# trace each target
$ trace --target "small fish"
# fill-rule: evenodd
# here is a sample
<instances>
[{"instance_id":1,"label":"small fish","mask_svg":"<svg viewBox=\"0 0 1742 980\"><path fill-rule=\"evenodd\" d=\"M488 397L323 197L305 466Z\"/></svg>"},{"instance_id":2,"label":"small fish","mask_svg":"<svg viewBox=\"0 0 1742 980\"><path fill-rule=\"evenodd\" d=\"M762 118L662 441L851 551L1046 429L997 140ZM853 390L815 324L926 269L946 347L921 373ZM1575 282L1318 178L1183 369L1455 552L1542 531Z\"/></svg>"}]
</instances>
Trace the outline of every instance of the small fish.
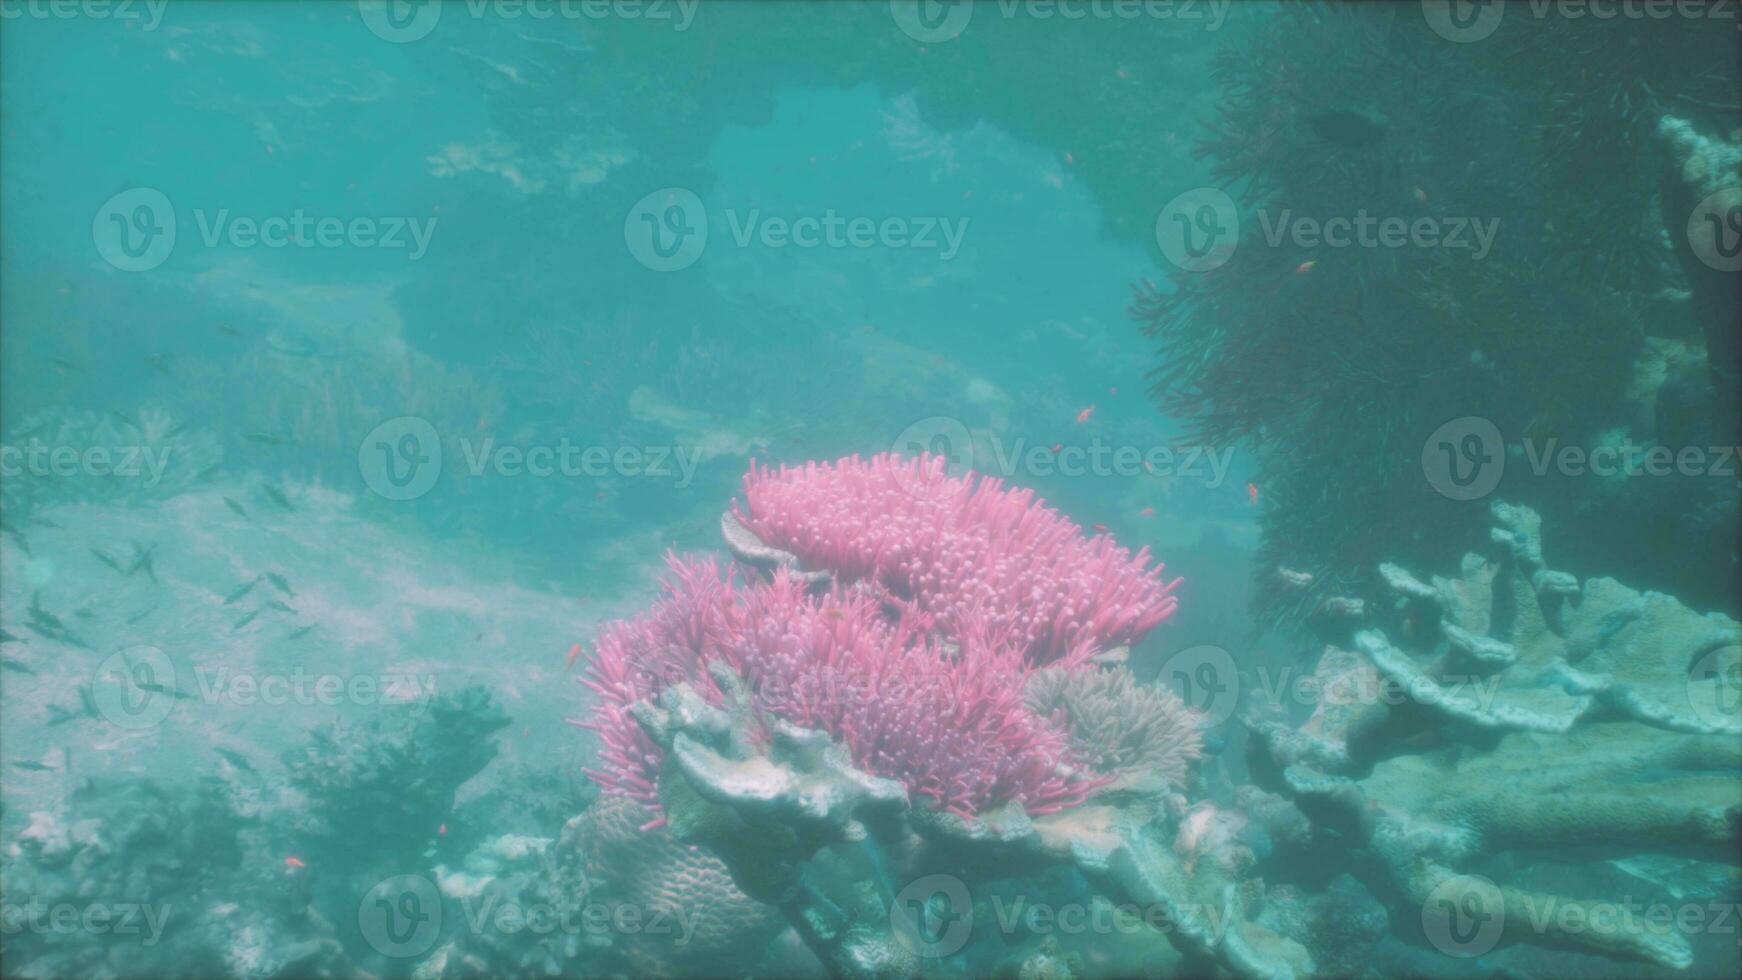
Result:
<instances>
[{"instance_id":1,"label":"small fish","mask_svg":"<svg viewBox=\"0 0 1742 980\"><path fill-rule=\"evenodd\" d=\"M1155 514L1155 508L1151 506L1142 508L1139 512L1139 516L1146 518L1152 518Z\"/></svg>"},{"instance_id":2,"label":"small fish","mask_svg":"<svg viewBox=\"0 0 1742 980\"><path fill-rule=\"evenodd\" d=\"M1118 388L1115 386L1109 388L1107 393L1111 396L1116 396L1118 392Z\"/></svg>"},{"instance_id":3,"label":"small fish","mask_svg":"<svg viewBox=\"0 0 1742 980\"><path fill-rule=\"evenodd\" d=\"M144 361L157 372L165 376L169 376L171 372L168 369L164 355L160 353L145 356Z\"/></svg>"},{"instance_id":4,"label":"small fish","mask_svg":"<svg viewBox=\"0 0 1742 980\"><path fill-rule=\"evenodd\" d=\"M285 495L275 487L268 485L263 488L265 493L276 503L286 511L292 511L294 509Z\"/></svg>"},{"instance_id":5,"label":"small fish","mask_svg":"<svg viewBox=\"0 0 1742 980\"><path fill-rule=\"evenodd\" d=\"M215 473L222 468L223 463L217 463L199 472L195 477L195 482L209 482Z\"/></svg>"},{"instance_id":6,"label":"small fish","mask_svg":"<svg viewBox=\"0 0 1742 980\"><path fill-rule=\"evenodd\" d=\"M79 716L59 705L51 704L46 706L51 717L48 725L52 726L62 724L73 720Z\"/></svg>"},{"instance_id":7,"label":"small fish","mask_svg":"<svg viewBox=\"0 0 1742 980\"><path fill-rule=\"evenodd\" d=\"M1075 418L1076 424L1082 424L1088 421L1095 411L1096 405L1092 404L1078 411Z\"/></svg>"},{"instance_id":8,"label":"small fish","mask_svg":"<svg viewBox=\"0 0 1742 980\"><path fill-rule=\"evenodd\" d=\"M300 859L294 856L285 856L284 863L287 867L295 869L303 869L308 866Z\"/></svg>"},{"instance_id":9,"label":"small fish","mask_svg":"<svg viewBox=\"0 0 1742 980\"><path fill-rule=\"evenodd\" d=\"M266 605L267 607L291 615L297 615L297 611L281 601L276 599L269 601Z\"/></svg>"},{"instance_id":10,"label":"small fish","mask_svg":"<svg viewBox=\"0 0 1742 980\"><path fill-rule=\"evenodd\" d=\"M1419 202L1426 202L1430 199L1428 193L1418 185L1413 187L1413 197Z\"/></svg>"},{"instance_id":11,"label":"small fish","mask_svg":"<svg viewBox=\"0 0 1742 980\"><path fill-rule=\"evenodd\" d=\"M92 717L97 717L99 712L89 684L80 684L77 689L82 711L85 716Z\"/></svg>"},{"instance_id":12,"label":"small fish","mask_svg":"<svg viewBox=\"0 0 1742 980\"><path fill-rule=\"evenodd\" d=\"M12 658L0 658L0 669L31 675L35 675L36 671L23 662Z\"/></svg>"},{"instance_id":13,"label":"small fish","mask_svg":"<svg viewBox=\"0 0 1742 980\"><path fill-rule=\"evenodd\" d=\"M118 573L125 574L122 568L118 562L106 553L95 548L90 549L92 555L109 568Z\"/></svg>"},{"instance_id":14,"label":"small fish","mask_svg":"<svg viewBox=\"0 0 1742 980\"><path fill-rule=\"evenodd\" d=\"M1063 448L1062 443L1054 443L1050 448L1050 452L1056 456Z\"/></svg>"},{"instance_id":15,"label":"small fish","mask_svg":"<svg viewBox=\"0 0 1742 980\"><path fill-rule=\"evenodd\" d=\"M1255 483L1249 481L1246 485L1247 495L1250 503L1256 505L1259 501L1259 490Z\"/></svg>"},{"instance_id":16,"label":"small fish","mask_svg":"<svg viewBox=\"0 0 1742 980\"><path fill-rule=\"evenodd\" d=\"M263 445L272 446L280 446L285 444L285 440L277 436L268 433L258 432L244 434L243 438L248 441Z\"/></svg>"},{"instance_id":17,"label":"small fish","mask_svg":"<svg viewBox=\"0 0 1742 980\"><path fill-rule=\"evenodd\" d=\"M238 515L246 519L250 517L241 505L226 495L223 499L228 508Z\"/></svg>"},{"instance_id":18,"label":"small fish","mask_svg":"<svg viewBox=\"0 0 1742 980\"><path fill-rule=\"evenodd\" d=\"M295 593L285 578L274 572L266 572L265 577L270 584L284 594L291 597L295 597Z\"/></svg>"},{"instance_id":19,"label":"small fish","mask_svg":"<svg viewBox=\"0 0 1742 980\"><path fill-rule=\"evenodd\" d=\"M171 688L153 681L136 681L136 687L151 693L167 695L177 700L192 700L194 696L176 688Z\"/></svg>"},{"instance_id":20,"label":"small fish","mask_svg":"<svg viewBox=\"0 0 1742 980\"><path fill-rule=\"evenodd\" d=\"M36 772L55 771L55 767L49 766L38 762L26 760L13 763L14 767L22 770Z\"/></svg>"},{"instance_id":21,"label":"small fish","mask_svg":"<svg viewBox=\"0 0 1742 980\"><path fill-rule=\"evenodd\" d=\"M238 770L252 773L256 771L252 764L241 754L233 750L222 747L215 747L216 752Z\"/></svg>"},{"instance_id":22,"label":"small fish","mask_svg":"<svg viewBox=\"0 0 1742 980\"><path fill-rule=\"evenodd\" d=\"M287 639L292 641L297 640L305 636L315 628L312 624L297 629L288 634Z\"/></svg>"},{"instance_id":23,"label":"small fish","mask_svg":"<svg viewBox=\"0 0 1742 980\"><path fill-rule=\"evenodd\" d=\"M224 323L214 324L214 329L228 336L238 338L242 336L240 332Z\"/></svg>"},{"instance_id":24,"label":"small fish","mask_svg":"<svg viewBox=\"0 0 1742 980\"><path fill-rule=\"evenodd\" d=\"M1316 260L1308 260L1299 264L1294 270L1296 275L1308 273L1316 266Z\"/></svg>"},{"instance_id":25,"label":"small fish","mask_svg":"<svg viewBox=\"0 0 1742 980\"><path fill-rule=\"evenodd\" d=\"M1105 524L1100 523L1096 523L1091 526L1093 531L1097 533L1104 534L1108 533L1109 529Z\"/></svg>"},{"instance_id":26,"label":"small fish","mask_svg":"<svg viewBox=\"0 0 1742 980\"><path fill-rule=\"evenodd\" d=\"M153 583L158 583L153 558L154 546L148 548L137 542L133 542L134 556L126 571L129 576L143 571Z\"/></svg>"},{"instance_id":27,"label":"small fish","mask_svg":"<svg viewBox=\"0 0 1742 980\"><path fill-rule=\"evenodd\" d=\"M128 625L133 625L138 623L150 615L155 611L155 606L127 618L124 622Z\"/></svg>"},{"instance_id":28,"label":"small fish","mask_svg":"<svg viewBox=\"0 0 1742 980\"><path fill-rule=\"evenodd\" d=\"M1 628L0 629L0 643L7 642L20 642L19 637Z\"/></svg>"},{"instance_id":29,"label":"small fish","mask_svg":"<svg viewBox=\"0 0 1742 980\"><path fill-rule=\"evenodd\" d=\"M572 669L582 653L583 647L581 643L574 643L566 654L565 663L567 669Z\"/></svg>"},{"instance_id":30,"label":"small fish","mask_svg":"<svg viewBox=\"0 0 1742 980\"><path fill-rule=\"evenodd\" d=\"M260 614L258 609L249 613L235 623L232 628L233 632L242 629L254 620Z\"/></svg>"},{"instance_id":31,"label":"small fish","mask_svg":"<svg viewBox=\"0 0 1742 980\"><path fill-rule=\"evenodd\" d=\"M1064 152L1064 161L1067 166L1074 165L1074 155L1069 151Z\"/></svg>"},{"instance_id":32,"label":"small fish","mask_svg":"<svg viewBox=\"0 0 1742 980\"><path fill-rule=\"evenodd\" d=\"M448 831L445 823L443 823L438 825L437 832L438 836L446 836Z\"/></svg>"},{"instance_id":33,"label":"small fish","mask_svg":"<svg viewBox=\"0 0 1742 980\"><path fill-rule=\"evenodd\" d=\"M46 359L51 363L60 368L67 371L79 371L83 370L83 366L74 362L55 356L48 356Z\"/></svg>"},{"instance_id":34,"label":"small fish","mask_svg":"<svg viewBox=\"0 0 1742 980\"><path fill-rule=\"evenodd\" d=\"M223 604L230 605L240 600L253 590L261 580L260 575L238 587L225 597Z\"/></svg>"}]
</instances>

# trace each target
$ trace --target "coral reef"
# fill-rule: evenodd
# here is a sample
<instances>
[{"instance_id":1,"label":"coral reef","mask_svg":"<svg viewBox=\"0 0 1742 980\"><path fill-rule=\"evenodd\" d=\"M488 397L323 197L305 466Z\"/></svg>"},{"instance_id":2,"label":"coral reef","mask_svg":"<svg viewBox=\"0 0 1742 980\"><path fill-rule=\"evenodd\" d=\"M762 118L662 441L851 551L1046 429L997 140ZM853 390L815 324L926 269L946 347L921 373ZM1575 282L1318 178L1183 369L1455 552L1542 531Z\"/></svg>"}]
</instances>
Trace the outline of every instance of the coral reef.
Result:
<instances>
[{"instance_id":1,"label":"coral reef","mask_svg":"<svg viewBox=\"0 0 1742 980\"><path fill-rule=\"evenodd\" d=\"M1224 264L1206 271L1173 270L1165 286L1141 285L1132 312L1159 348L1151 391L1168 414L1187 421L1198 444L1249 447L1260 459L1262 568L1281 564L1314 576L1308 593L1261 578L1258 611L1264 622L1295 624L1323 598L1367 583L1382 559L1418 565L1480 530L1480 511L1424 491L1423 447L1450 420L1480 418L1501 436L1500 495L1536 506L1562 526L1584 529L1564 551L1575 567L1629 567L1646 586L1734 610L1737 584L1734 481L1678 472L1646 481L1578 476L1525 464L1559 446L1606 447L1626 440L1672 452L1735 442L1735 279L1688 255L1689 217L1699 200L1681 174L1692 155L1675 119L1698 113L1707 143L1737 126L1734 44L1696 18L1649 24L1648 37L1708 59L1638 58L1642 40L1626 24L1587 29L1564 18L1509 18L1496 44L1454 44L1386 4L1284 4L1246 36L1222 46L1214 70L1223 95L1201 151L1218 183L1239 195L1239 245ZM1435 246L1337 248L1292 234L1292 229L1364 216L1447 230L1466 220L1495 222L1491 250ZM1695 371L1655 374L1656 341L1681 341L1714 366L1709 383ZM1728 179L1732 163L1707 169L1703 180ZM1671 298L1686 283L1695 300ZM1436 81L1458 76L1455 91Z\"/></svg>"},{"instance_id":2,"label":"coral reef","mask_svg":"<svg viewBox=\"0 0 1742 980\"><path fill-rule=\"evenodd\" d=\"M391 706L387 717L376 716L359 729L336 724L312 730L309 742L286 754L284 761L292 784L307 801L297 823L306 848L346 854L414 855L453 809L456 789L484 768L495 756L496 746L491 734L510 723L485 688L472 687L456 692Z\"/></svg>"},{"instance_id":3,"label":"coral reef","mask_svg":"<svg viewBox=\"0 0 1742 980\"><path fill-rule=\"evenodd\" d=\"M826 887L839 848L861 848L910 881L972 879L1053 867L1070 869L1110 898L1153 911L1157 929L1196 969L1278 979L1312 972L1302 946L1255 923L1265 895L1252 851L1239 840L1243 815L1184 799L1188 765L1202 749L1197 720L1174 696L1140 687L1123 667L1102 668L1093 658L1134 640L1173 609L1172 588L1104 536L1091 541L1031 496L978 476L949 477L936 456L751 472L748 509L734 508L722 525L729 548L770 575L742 586L707 563L674 561L661 598L646 616L603 629L585 681L600 698L585 726L600 733L602 769L593 773L607 792L645 805L643 831L704 847L724 865L739 890L777 910L826 969L847 976L911 976L936 955L889 897ZM1036 948L1017 969L1046 972L1068 965L1068 958ZM1043 617L1019 616L1023 603L1046 605Z\"/></svg>"},{"instance_id":4,"label":"coral reef","mask_svg":"<svg viewBox=\"0 0 1742 980\"><path fill-rule=\"evenodd\" d=\"M1381 867L1387 881L1366 883L1421 907L1448 890L1466 888L1483 860L1503 852L1530 855L1575 848L1621 858L1671 852L1734 868L1742 818L1742 717L1735 702L1735 683L1742 674L1742 625L1722 615L1698 615L1667 595L1635 592L1610 579L1579 580L1545 564L1539 515L1527 508L1498 503L1492 507L1494 555L1466 555L1457 577L1423 580L1394 565L1383 566L1375 595L1337 602L1344 614L1320 621L1329 643L1317 666L1318 689L1329 693L1302 725L1254 717L1251 767L1255 777L1292 800L1326 842L1372 858L1348 861L1350 867ZM1488 883L1492 913L1504 917L1497 943L1525 943L1637 960L1674 970L1690 967L1695 956L1684 936L1631 917L1604 929L1581 928L1541 910L1572 907L1585 916L1611 905L1538 892L1520 885Z\"/></svg>"}]
</instances>

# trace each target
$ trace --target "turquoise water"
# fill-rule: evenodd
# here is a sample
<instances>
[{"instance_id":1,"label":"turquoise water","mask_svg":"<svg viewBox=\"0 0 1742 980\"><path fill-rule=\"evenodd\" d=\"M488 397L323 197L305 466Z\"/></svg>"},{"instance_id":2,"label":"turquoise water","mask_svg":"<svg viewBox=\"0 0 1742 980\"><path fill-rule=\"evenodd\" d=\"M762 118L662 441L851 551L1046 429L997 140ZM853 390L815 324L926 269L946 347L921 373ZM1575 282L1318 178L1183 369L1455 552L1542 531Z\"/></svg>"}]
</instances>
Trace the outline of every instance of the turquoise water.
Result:
<instances>
[{"instance_id":1,"label":"turquoise water","mask_svg":"<svg viewBox=\"0 0 1742 980\"><path fill-rule=\"evenodd\" d=\"M1735 317L1742 117L1733 10L1617 3L1607 18L1552 4L484 2L0 2L0 625L0 863L5 971L22 976L1071 976L1728 976L1738 968L1739 671ZM782 756L774 687L716 623L687 674L636 691L736 705L701 662L731 662L757 699L710 758L737 782L675 771L673 733L608 716L606 625L650 608L672 552L730 562L720 516L734 505L811 585L816 615L903 623L905 603L932 615L900 670L913 704L965 673L979 635L892 561L843 568L749 500L749 468L936 453L943 481L984 474L1032 492L1072 523L1067 538L1147 552L1138 579L1171 582L1179 607L1151 629L1100 632L1057 663L999 635L996 679L1040 752L1092 785L1058 813L1002 783L948 827L918 778L838 723L817 723L851 772L890 784L897 801L855 798L816 756ZM1032 540L1011 550L1018 585L993 595L989 565L960 574L976 617L1026 616L1075 558ZM627 801L610 777L610 728L651 745L652 797ZM1031 674L1048 667L1130 689L1037 708ZM942 709L924 744L971 740L966 720ZM772 772L845 804L807 811ZM753 597L774 573L740 559L735 587ZM959 540L929 525L914 548ZM965 517L959 543L993 534Z\"/></svg>"}]
</instances>

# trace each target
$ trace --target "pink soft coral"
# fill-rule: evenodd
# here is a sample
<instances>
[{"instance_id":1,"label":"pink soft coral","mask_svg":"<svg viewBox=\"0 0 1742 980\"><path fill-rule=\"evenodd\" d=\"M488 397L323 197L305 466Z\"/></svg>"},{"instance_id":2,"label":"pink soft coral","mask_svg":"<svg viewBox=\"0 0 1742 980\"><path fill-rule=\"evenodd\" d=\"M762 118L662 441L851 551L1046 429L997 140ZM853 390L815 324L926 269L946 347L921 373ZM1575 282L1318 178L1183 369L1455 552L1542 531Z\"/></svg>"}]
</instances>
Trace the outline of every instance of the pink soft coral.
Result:
<instances>
[{"instance_id":1,"label":"pink soft coral","mask_svg":"<svg viewBox=\"0 0 1742 980\"><path fill-rule=\"evenodd\" d=\"M600 700L586 726L601 736L600 768L588 773L612 794L631 797L658 811L657 781L664 754L631 717L630 706L685 681L717 704L721 697L705 667L718 660L746 679L754 711L827 732L846 746L858 768L898 781L942 810L968 815L1011 802L1038 814L1074 805L1107 780L1084 773L1063 730L1025 705L1024 683L1044 663L1056 670L1082 670L1096 651L1134 641L1173 611L1176 601L1143 550L1133 556L1103 535L1091 539L1024 490L1007 490L991 477L948 477L942 458L899 459L883 456L775 472L753 467L744 482L748 511L733 508L738 520L771 545L792 552L809 568L835 573L830 592L818 596L785 568L768 581L741 587L711 563L672 559L661 599L644 616L604 627L584 678Z\"/></svg>"},{"instance_id":2,"label":"pink soft coral","mask_svg":"<svg viewBox=\"0 0 1742 980\"><path fill-rule=\"evenodd\" d=\"M600 696L592 718L583 724L601 737L600 768L587 773L612 794L630 796L656 810L661 751L630 716L629 706L683 680L717 703L720 696L703 666L720 659L746 679L755 710L827 732L845 744L859 768L897 781L942 809L966 815L1014 800L1036 814L1079 803L1098 781L1073 777L1065 733L1024 705L1022 681L1029 671L1019 651L968 638L960 647L943 644L925 613L889 606L871 590L840 591L817 597L783 570L769 582L741 589L710 563L672 559L664 596L648 615L605 627L583 681Z\"/></svg>"},{"instance_id":3,"label":"pink soft coral","mask_svg":"<svg viewBox=\"0 0 1742 980\"><path fill-rule=\"evenodd\" d=\"M971 627L984 630L988 642L1020 646L1033 664L1047 663L1084 648L1099 650L1136 641L1175 610L1174 582L1163 583L1145 548L1133 555L1103 533L1087 539L1075 524L1037 500L1029 489L1005 488L998 479L977 474L958 479L947 474L945 458L925 455L909 460L888 454L774 470L754 464L744 480L745 508L734 505L734 517L767 544L796 555L807 569L824 569L846 579L873 579L936 617L944 633L957 637Z\"/></svg>"}]
</instances>

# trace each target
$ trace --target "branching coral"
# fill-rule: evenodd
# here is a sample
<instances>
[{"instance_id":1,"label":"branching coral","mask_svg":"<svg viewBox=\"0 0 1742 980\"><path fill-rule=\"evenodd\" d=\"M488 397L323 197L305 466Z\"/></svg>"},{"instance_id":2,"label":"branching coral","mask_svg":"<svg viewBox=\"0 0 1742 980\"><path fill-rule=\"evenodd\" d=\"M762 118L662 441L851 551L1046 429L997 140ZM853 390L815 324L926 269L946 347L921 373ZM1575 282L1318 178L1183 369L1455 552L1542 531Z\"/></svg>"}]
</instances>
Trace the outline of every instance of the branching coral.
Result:
<instances>
[{"instance_id":1,"label":"branching coral","mask_svg":"<svg viewBox=\"0 0 1742 980\"><path fill-rule=\"evenodd\" d=\"M1163 687L1140 685L1129 669L1122 666L1090 671L1041 670L1028 679L1026 701L1035 714L1056 719L1070 734L1070 746L1077 756L1097 771L1129 779L1153 775L1176 787L1185 785L1188 766L1202 753L1202 718L1188 708L1178 696Z\"/></svg>"},{"instance_id":2,"label":"branching coral","mask_svg":"<svg viewBox=\"0 0 1742 980\"><path fill-rule=\"evenodd\" d=\"M1360 614L1327 622L1327 646L1314 686L1325 693L1311 719L1297 729L1274 720L1254 719L1254 775L1279 788L1332 839L1371 854L1406 901L1422 904L1460 884L1459 872L1503 851L1523 855L1574 848L1627 857L1656 853L1690 854L1733 865L1742 811L1742 750L1733 684L1742 673L1742 626L1722 616L1700 616L1664 594L1634 592L1609 579L1579 580L1544 564L1540 517L1527 508L1498 504L1493 508L1495 557L1466 556L1458 577L1423 580L1395 565L1381 569L1381 593L1340 607ZM1504 885L1491 887L1505 922L1495 941L1566 948L1682 969L1694 956L1683 936L1630 919L1604 929L1574 929L1541 911L1563 905L1586 915L1602 906Z\"/></svg>"},{"instance_id":3,"label":"branching coral","mask_svg":"<svg viewBox=\"0 0 1742 980\"><path fill-rule=\"evenodd\" d=\"M1014 800L1040 812L1079 801L1095 782L1071 776L1064 735L1022 703L1021 682L1027 671L1019 649L991 647L974 631L949 646L930 632L931 618L909 608L893 615L874 592L859 590L815 596L783 570L770 583L741 588L710 563L674 561L666 596L650 616L606 628L590 663L587 683L602 699L589 727L601 734L603 769L589 773L611 791L656 805L656 783L665 756L631 715L631 708L682 681L697 686L714 705L724 697L704 668L724 663L745 678L757 713L823 731L846 743L856 764L875 774L899 780L909 793L963 814Z\"/></svg>"},{"instance_id":4,"label":"branching coral","mask_svg":"<svg viewBox=\"0 0 1742 980\"><path fill-rule=\"evenodd\" d=\"M908 461L888 454L775 470L753 465L744 482L745 507L733 507L732 517L764 544L791 554L808 570L825 570L847 581L871 579L938 620L938 627L952 637L973 633L992 645L1020 647L1036 663L1131 643L1165 619L1178 604L1171 594L1178 581L1163 584L1145 549L1133 555L1104 534L1086 538L1075 524L1035 499L1031 490L1004 487L998 479L980 475L950 477L943 457L924 455Z\"/></svg>"}]
</instances>

